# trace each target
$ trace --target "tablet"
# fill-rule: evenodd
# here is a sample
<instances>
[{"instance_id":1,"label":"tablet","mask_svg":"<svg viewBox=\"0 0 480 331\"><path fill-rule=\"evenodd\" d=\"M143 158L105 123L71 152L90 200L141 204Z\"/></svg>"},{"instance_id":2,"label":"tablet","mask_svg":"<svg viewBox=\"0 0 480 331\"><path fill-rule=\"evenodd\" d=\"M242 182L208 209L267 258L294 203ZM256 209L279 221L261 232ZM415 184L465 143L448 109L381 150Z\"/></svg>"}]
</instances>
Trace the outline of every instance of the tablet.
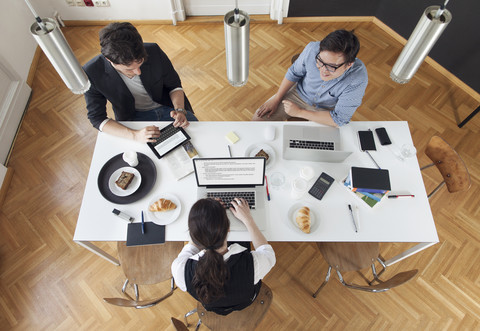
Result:
<instances>
[{"instance_id":1,"label":"tablet","mask_svg":"<svg viewBox=\"0 0 480 331\"><path fill-rule=\"evenodd\" d=\"M155 142L148 142L147 144L155 155L160 159L179 146L190 139L190 137L183 128L179 127L174 127L172 123L165 127L160 130L160 135Z\"/></svg>"}]
</instances>

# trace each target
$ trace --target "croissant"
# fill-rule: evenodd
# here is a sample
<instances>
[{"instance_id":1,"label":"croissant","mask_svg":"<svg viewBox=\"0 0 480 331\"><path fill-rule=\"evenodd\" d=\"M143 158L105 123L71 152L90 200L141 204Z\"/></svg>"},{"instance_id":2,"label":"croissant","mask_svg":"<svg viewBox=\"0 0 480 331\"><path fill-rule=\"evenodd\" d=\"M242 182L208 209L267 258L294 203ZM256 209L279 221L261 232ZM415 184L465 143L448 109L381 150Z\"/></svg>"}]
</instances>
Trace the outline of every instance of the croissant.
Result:
<instances>
[{"instance_id":1,"label":"croissant","mask_svg":"<svg viewBox=\"0 0 480 331\"><path fill-rule=\"evenodd\" d=\"M310 233L311 221L310 213L310 209L308 207L304 206L305 207L300 208L296 215L296 221L299 228L305 233Z\"/></svg>"},{"instance_id":2,"label":"croissant","mask_svg":"<svg viewBox=\"0 0 480 331\"><path fill-rule=\"evenodd\" d=\"M177 208L176 204L174 203L170 200L162 198L158 199L160 200L154 202L153 204L149 206L149 211L156 212L161 212L173 210Z\"/></svg>"}]
</instances>

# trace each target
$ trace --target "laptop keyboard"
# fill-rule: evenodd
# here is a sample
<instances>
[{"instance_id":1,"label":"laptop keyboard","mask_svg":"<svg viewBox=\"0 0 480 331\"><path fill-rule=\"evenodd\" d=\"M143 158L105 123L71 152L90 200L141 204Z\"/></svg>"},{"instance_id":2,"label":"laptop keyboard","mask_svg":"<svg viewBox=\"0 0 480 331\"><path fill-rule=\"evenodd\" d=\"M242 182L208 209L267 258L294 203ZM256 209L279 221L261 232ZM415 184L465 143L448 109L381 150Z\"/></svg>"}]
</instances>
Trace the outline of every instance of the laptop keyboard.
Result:
<instances>
[{"instance_id":1,"label":"laptop keyboard","mask_svg":"<svg viewBox=\"0 0 480 331\"><path fill-rule=\"evenodd\" d=\"M289 147L292 148L310 149L323 150L334 150L334 142L309 141L301 140L289 140Z\"/></svg>"},{"instance_id":2,"label":"laptop keyboard","mask_svg":"<svg viewBox=\"0 0 480 331\"><path fill-rule=\"evenodd\" d=\"M250 210L251 209L255 209L255 191L243 191L239 192L207 192L207 197L210 198L217 198L221 199L224 203L226 208L228 208L232 206L230 202L235 198L243 198L248 202Z\"/></svg>"}]
</instances>

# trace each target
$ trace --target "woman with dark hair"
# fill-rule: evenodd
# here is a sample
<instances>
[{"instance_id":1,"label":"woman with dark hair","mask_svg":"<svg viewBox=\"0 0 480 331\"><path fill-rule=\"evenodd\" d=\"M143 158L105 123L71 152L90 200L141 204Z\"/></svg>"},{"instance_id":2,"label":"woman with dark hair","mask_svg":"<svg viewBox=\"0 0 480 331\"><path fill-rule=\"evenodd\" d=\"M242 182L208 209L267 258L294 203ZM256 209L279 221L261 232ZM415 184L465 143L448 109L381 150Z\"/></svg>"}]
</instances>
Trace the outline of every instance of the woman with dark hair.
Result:
<instances>
[{"instance_id":1,"label":"woman with dark hair","mask_svg":"<svg viewBox=\"0 0 480 331\"><path fill-rule=\"evenodd\" d=\"M191 240L183 249L172 265L172 273L178 287L183 291L187 291L208 310L222 315L226 315L235 310L240 310L248 306L253 302L261 287L261 279L269 272L276 262L274 251L258 228L250 213L246 199L236 198L231 203L230 209L234 216L244 223L251 237L252 243L255 250L251 251L245 247L235 243L228 245L227 240L230 224L223 203L213 199L202 199L196 202L192 207L189 214L188 223Z\"/></svg>"}]
</instances>

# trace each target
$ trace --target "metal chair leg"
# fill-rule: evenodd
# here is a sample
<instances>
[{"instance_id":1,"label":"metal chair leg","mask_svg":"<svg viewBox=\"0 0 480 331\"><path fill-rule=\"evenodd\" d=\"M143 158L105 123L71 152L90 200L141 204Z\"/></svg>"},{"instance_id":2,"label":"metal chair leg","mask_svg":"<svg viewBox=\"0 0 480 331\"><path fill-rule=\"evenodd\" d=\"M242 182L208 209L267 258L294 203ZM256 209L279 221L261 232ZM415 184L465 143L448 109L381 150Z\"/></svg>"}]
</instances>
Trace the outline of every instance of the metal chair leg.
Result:
<instances>
[{"instance_id":1,"label":"metal chair leg","mask_svg":"<svg viewBox=\"0 0 480 331\"><path fill-rule=\"evenodd\" d=\"M126 288L129 282L129 281L130 280L126 279L122 288L122 293L125 293Z\"/></svg>"},{"instance_id":2,"label":"metal chair leg","mask_svg":"<svg viewBox=\"0 0 480 331\"><path fill-rule=\"evenodd\" d=\"M442 182L429 194L427 198L430 199L439 189L443 187L444 184L445 186L445 181Z\"/></svg>"},{"instance_id":3,"label":"metal chair leg","mask_svg":"<svg viewBox=\"0 0 480 331\"><path fill-rule=\"evenodd\" d=\"M201 319L199 319L196 326L195 331L198 331L200 326L202 322Z\"/></svg>"},{"instance_id":4,"label":"metal chair leg","mask_svg":"<svg viewBox=\"0 0 480 331\"><path fill-rule=\"evenodd\" d=\"M138 285L136 284L134 284L134 288L135 296L136 301L139 301L139 294Z\"/></svg>"},{"instance_id":5,"label":"metal chair leg","mask_svg":"<svg viewBox=\"0 0 480 331\"><path fill-rule=\"evenodd\" d=\"M186 326L188 327L189 325L188 320L187 318L197 312L197 308L194 309L186 313L184 317Z\"/></svg>"},{"instance_id":6,"label":"metal chair leg","mask_svg":"<svg viewBox=\"0 0 480 331\"><path fill-rule=\"evenodd\" d=\"M323 282L317 290L312 296L315 298L316 298L321 289L326 285L330 278L331 272L332 267L330 265L329 267L326 276L325 280Z\"/></svg>"}]
</instances>

